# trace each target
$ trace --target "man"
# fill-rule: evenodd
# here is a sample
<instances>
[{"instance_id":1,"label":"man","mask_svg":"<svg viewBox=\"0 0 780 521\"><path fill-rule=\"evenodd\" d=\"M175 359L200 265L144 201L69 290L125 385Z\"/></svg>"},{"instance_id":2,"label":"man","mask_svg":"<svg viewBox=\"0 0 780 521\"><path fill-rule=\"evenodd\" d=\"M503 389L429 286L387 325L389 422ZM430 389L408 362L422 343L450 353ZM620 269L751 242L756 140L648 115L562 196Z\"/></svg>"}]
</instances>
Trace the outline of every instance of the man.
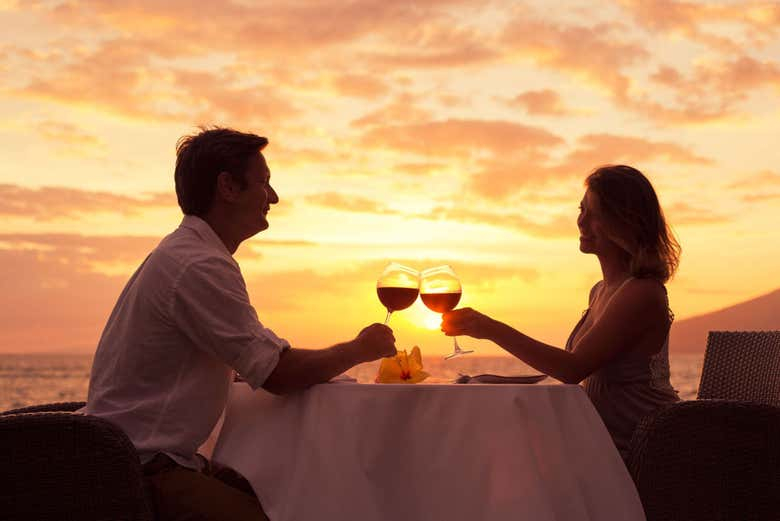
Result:
<instances>
[{"instance_id":1,"label":"man","mask_svg":"<svg viewBox=\"0 0 780 521\"><path fill-rule=\"evenodd\" d=\"M261 324L249 300L240 268L232 256L241 242L268 228L267 213L279 198L270 184L270 171L261 152L267 144L267 138L216 127L178 141L175 180L178 203L185 215L180 226L157 246L130 278L109 318L95 354L86 405L83 412L105 418L122 428L138 450L161 519L267 519L247 482L230 469L218 470L195 451L208 437L223 411L235 369L253 389L262 388L277 394L293 392L326 381L357 364L396 354L392 331L382 324L371 324L353 340L320 350L294 349Z\"/></svg>"}]
</instances>

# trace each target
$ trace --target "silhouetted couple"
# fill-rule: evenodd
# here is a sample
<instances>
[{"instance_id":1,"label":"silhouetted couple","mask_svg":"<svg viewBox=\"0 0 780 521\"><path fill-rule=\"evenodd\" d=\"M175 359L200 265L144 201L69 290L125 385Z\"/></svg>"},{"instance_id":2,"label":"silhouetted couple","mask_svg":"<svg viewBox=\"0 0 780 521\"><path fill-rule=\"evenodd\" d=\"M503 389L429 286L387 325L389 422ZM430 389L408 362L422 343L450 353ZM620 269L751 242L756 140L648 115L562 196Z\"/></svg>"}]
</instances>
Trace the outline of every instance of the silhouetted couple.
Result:
<instances>
[{"instance_id":1,"label":"silhouetted couple","mask_svg":"<svg viewBox=\"0 0 780 521\"><path fill-rule=\"evenodd\" d=\"M159 243L127 282L106 324L94 358L85 413L101 416L122 428L138 450L160 519L267 519L249 484L232 469L216 466L197 453L214 428L225 407L234 369L254 388L284 395L326 381L356 365L396 354L392 329L380 324L368 325L352 340L321 350L295 349L260 322L250 302L240 268L232 256L241 242L268 228L268 211L279 199L270 182L270 171L262 152L268 140L260 136L217 127L184 138L178 143L175 176L176 194L184 217L179 227ZM664 403L678 400L669 382L667 341L671 318L664 285L676 268L680 249L668 229L653 188L640 172L628 166L607 166L588 176L579 219L580 251L598 256L604 277L590 291L589 306L563 349L543 344L498 321L467 307L444 314L442 329L446 334L488 338L531 366L566 383L582 382L623 455L637 419Z\"/></svg>"}]
</instances>

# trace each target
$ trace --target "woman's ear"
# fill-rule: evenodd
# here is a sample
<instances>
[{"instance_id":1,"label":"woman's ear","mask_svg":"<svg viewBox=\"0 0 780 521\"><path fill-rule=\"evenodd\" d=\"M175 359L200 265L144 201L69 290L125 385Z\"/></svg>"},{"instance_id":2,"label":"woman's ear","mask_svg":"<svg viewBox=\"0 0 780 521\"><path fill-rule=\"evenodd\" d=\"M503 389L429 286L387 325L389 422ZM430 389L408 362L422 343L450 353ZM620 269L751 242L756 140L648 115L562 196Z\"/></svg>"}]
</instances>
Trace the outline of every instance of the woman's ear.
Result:
<instances>
[{"instance_id":1,"label":"woman's ear","mask_svg":"<svg viewBox=\"0 0 780 521\"><path fill-rule=\"evenodd\" d=\"M219 173L217 177L216 196L227 202L234 202L240 192L240 188L233 178L229 173L224 171Z\"/></svg>"}]
</instances>

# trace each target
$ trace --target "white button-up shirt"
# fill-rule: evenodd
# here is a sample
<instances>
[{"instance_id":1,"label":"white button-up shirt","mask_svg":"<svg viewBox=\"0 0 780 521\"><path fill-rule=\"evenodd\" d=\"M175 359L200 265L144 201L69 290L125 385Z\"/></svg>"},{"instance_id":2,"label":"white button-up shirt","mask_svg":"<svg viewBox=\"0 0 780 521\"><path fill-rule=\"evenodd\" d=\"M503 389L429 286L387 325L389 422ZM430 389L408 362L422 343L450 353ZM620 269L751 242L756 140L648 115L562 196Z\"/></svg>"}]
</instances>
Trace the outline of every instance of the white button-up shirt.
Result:
<instances>
[{"instance_id":1,"label":"white button-up shirt","mask_svg":"<svg viewBox=\"0 0 780 521\"><path fill-rule=\"evenodd\" d=\"M81 412L102 417L121 427L138 450L143 463L160 451L185 466L199 468L202 460L195 453L208 437L224 410L234 368L255 389L261 386L278 362L280 353L290 345L261 324L249 300L244 280L238 265L211 227L199 217L185 216L180 226L157 246L128 281L107 322L94 357L86 406Z\"/></svg>"}]
</instances>

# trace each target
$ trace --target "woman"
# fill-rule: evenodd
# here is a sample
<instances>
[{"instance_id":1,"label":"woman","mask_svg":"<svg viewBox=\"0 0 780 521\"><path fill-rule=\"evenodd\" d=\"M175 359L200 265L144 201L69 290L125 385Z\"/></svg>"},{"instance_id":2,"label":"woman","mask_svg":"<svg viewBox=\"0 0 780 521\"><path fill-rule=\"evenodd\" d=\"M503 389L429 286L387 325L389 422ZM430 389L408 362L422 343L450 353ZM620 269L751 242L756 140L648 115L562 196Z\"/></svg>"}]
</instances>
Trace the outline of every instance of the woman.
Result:
<instances>
[{"instance_id":1,"label":"woman","mask_svg":"<svg viewBox=\"0 0 780 521\"><path fill-rule=\"evenodd\" d=\"M673 319L664 284L673 274L678 264L680 248L667 225L652 185L642 173L629 166L617 165L598 168L584 181L587 189L581 204L577 224L580 231L580 251L598 256L603 277L590 291L589 306L569 337L564 350L537 341L504 324L470 308L454 310L444 315L441 329L448 335L467 335L491 340L532 367L565 383L579 383L584 380L584 388L601 416L622 456L627 457L632 434L640 418L662 405L680 400L669 382L668 333Z\"/></svg>"}]
</instances>

